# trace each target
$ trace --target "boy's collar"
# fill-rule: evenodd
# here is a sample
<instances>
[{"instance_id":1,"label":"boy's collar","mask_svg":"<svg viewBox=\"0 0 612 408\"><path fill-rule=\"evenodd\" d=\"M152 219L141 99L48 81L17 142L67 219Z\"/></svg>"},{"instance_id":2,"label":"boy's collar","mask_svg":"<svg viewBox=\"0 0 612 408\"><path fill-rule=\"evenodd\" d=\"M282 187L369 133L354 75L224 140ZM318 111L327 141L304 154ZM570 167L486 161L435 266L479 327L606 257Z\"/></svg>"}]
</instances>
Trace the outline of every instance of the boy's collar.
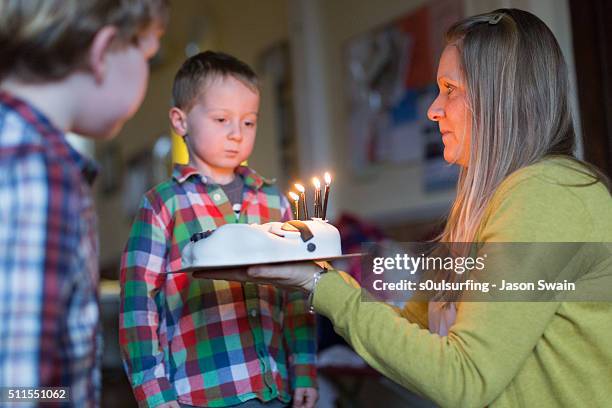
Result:
<instances>
[{"instance_id":1,"label":"boy's collar","mask_svg":"<svg viewBox=\"0 0 612 408\"><path fill-rule=\"evenodd\" d=\"M66 136L64 132L53 125L45 115L26 101L19 98L4 90L0 90L0 103L8 107L18 113L21 118L36 129L41 136L41 143L51 154L55 155L61 159L65 159L76 164L86 181L91 185L95 179L98 172L98 167L94 161L86 157L80 153L66 140Z\"/></svg>"},{"instance_id":2,"label":"boy's collar","mask_svg":"<svg viewBox=\"0 0 612 408\"><path fill-rule=\"evenodd\" d=\"M269 185L275 183L276 179L268 179L261 176L254 170L246 166L240 166L236 168L235 173L239 176L243 178L245 185L257 190L261 188L264 184ZM200 173L196 168L187 164L186 165L180 164L174 164L172 176L180 185L192 176L199 176L201 180L204 184L208 184L209 182L208 178Z\"/></svg>"}]
</instances>

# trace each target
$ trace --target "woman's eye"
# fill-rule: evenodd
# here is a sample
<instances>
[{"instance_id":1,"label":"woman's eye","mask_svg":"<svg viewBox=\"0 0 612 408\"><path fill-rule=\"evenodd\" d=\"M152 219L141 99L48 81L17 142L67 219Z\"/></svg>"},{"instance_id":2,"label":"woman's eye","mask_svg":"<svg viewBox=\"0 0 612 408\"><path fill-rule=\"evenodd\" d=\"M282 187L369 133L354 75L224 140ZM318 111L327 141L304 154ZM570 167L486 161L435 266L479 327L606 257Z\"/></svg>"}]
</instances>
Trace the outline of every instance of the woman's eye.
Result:
<instances>
[{"instance_id":1,"label":"woman's eye","mask_svg":"<svg viewBox=\"0 0 612 408\"><path fill-rule=\"evenodd\" d=\"M447 94L451 94L455 89L455 87L449 84L447 84L445 85L447 92Z\"/></svg>"}]
</instances>

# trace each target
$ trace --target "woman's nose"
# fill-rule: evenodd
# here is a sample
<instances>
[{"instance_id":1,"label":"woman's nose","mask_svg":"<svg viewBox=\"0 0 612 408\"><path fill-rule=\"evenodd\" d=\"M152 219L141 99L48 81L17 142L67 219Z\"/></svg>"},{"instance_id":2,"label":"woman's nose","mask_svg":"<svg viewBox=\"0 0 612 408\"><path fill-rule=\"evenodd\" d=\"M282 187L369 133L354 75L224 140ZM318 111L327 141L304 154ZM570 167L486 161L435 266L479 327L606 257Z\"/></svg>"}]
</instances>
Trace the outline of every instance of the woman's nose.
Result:
<instances>
[{"instance_id":1,"label":"woman's nose","mask_svg":"<svg viewBox=\"0 0 612 408\"><path fill-rule=\"evenodd\" d=\"M439 100L439 98L436 98L430 106L427 112L427 114L428 118L432 121L439 121L444 115L444 111Z\"/></svg>"}]
</instances>

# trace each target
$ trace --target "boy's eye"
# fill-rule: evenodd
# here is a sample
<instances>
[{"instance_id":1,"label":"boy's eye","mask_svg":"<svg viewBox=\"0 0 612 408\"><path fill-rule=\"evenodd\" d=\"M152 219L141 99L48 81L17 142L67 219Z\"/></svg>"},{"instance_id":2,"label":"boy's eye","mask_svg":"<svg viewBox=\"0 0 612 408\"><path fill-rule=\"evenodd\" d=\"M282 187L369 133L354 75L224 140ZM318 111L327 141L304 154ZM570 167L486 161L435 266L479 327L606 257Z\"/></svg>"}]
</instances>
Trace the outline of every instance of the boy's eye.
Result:
<instances>
[{"instance_id":1,"label":"boy's eye","mask_svg":"<svg viewBox=\"0 0 612 408\"><path fill-rule=\"evenodd\" d=\"M249 127L253 127L255 126L255 122L251 121L247 121L246 123L245 121L245 126Z\"/></svg>"},{"instance_id":2,"label":"boy's eye","mask_svg":"<svg viewBox=\"0 0 612 408\"><path fill-rule=\"evenodd\" d=\"M226 119L224 118L215 118L215 121L219 123L225 123L226 121Z\"/></svg>"}]
</instances>

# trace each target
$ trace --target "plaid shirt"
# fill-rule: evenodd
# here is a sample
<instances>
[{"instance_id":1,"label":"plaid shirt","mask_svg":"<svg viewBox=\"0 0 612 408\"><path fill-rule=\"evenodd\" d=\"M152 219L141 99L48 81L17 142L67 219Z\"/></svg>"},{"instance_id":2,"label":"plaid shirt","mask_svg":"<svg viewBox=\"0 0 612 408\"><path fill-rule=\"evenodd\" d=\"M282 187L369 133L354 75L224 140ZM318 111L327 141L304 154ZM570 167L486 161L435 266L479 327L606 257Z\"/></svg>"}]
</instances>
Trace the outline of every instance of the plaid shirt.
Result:
<instances>
[{"instance_id":1,"label":"plaid shirt","mask_svg":"<svg viewBox=\"0 0 612 408\"><path fill-rule=\"evenodd\" d=\"M0 386L47 387L70 387L72 405L80 407L98 405L100 380L99 369L99 345L97 284L98 280L96 224L90 188L94 173L93 165L68 145L62 132L57 129L39 112L20 100L0 90Z\"/></svg>"},{"instance_id":2,"label":"plaid shirt","mask_svg":"<svg viewBox=\"0 0 612 408\"><path fill-rule=\"evenodd\" d=\"M163 274L181 268L181 251L194 233L214 229L226 223L261 223L291 219L291 211L287 201L276 188L247 167L239 167L236 172L246 183L239 221L221 186L210 182L190 166L176 166L171 179L148 192L144 197L122 259L121 282L120 342L126 369L140 406L153 406L169 401L177 400L184 404L215 407L234 405L256 397L264 401L278 398L287 402L292 388L315 386L315 329L313 316L308 314L303 293L282 291L271 286L192 278L190 274Z\"/></svg>"}]
</instances>

